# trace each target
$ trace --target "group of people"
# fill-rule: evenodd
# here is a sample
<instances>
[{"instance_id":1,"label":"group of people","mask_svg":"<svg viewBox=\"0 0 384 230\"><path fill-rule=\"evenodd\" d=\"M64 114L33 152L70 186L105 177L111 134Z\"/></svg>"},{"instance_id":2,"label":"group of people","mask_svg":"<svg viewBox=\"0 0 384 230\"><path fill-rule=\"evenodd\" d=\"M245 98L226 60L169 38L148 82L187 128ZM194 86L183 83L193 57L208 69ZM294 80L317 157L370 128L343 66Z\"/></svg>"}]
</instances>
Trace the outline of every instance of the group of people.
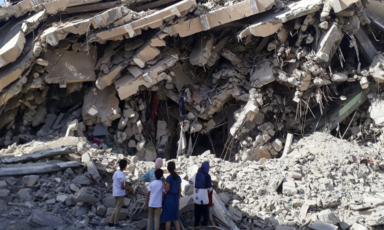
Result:
<instances>
[{"instance_id":1,"label":"group of people","mask_svg":"<svg viewBox=\"0 0 384 230\"><path fill-rule=\"evenodd\" d=\"M159 157L155 162L155 168L151 169L143 175L141 179L145 182L150 182L148 189L148 193L145 205L144 210L148 210L148 221L147 230L160 229L160 222L165 222L166 230L169 230L173 221L176 229L180 230L179 215L179 199L182 197L181 192L181 186L182 180L175 171L176 167L175 162L168 162L167 169L170 174L167 178L163 177L164 173L161 168L163 165L163 160ZM189 180L190 184L194 186L195 219L194 226L208 226L209 222L213 226L215 226L212 216L212 212L213 202L212 203L213 185L209 173L209 162L204 162L194 177ZM125 181L125 175L123 172L127 167L127 161L122 159L119 163L120 170L114 173L112 181L113 187L113 195L116 201L116 205L109 221L108 226L119 226L118 221L118 217L127 191L132 194L133 190L130 186L126 186Z\"/></svg>"}]
</instances>

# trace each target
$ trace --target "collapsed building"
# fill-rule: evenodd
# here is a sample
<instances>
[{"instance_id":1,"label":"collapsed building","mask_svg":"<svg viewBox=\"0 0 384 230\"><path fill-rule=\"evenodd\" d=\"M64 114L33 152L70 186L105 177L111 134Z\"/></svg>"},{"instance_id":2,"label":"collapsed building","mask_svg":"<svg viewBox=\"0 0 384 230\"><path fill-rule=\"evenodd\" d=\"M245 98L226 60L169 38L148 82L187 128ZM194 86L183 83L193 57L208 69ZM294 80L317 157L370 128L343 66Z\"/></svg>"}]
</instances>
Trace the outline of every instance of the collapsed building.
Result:
<instances>
[{"instance_id":1,"label":"collapsed building","mask_svg":"<svg viewBox=\"0 0 384 230\"><path fill-rule=\"evenodd\" d=\"M158 157L169 159L193 159L210 150L216 162L249 162L277 158L288 156L296 140L319 131L328 133L373 148L372 143L380 142L384 121L381 111L384 55L381 53L384 27L383 2L363 0L236 0L232 1L202 0L143 0L121 1L84 0L30 1L24 0L0 7L0 64L0 147L4 148L2 163L8 166L0 171L0 176L10 176L58 172L57 178L63 175L64 169L81 167L94 168L93 159L102 153L119 156L113 160L99 159L106 164L124 156L133 157L130 173L137 179L142 170L136 170L141 161L153 161ZM45 152L37 154L38 158L24 156L23 160L9 161L10 154L16 156L22 144L55 140L65 136L69 141L73 137L86 138L79 145L89 144L99 152L87 156L85 163L71 153L84 153L77 144L57 144ZM229 220L222 215L224 208L214 216L221 216L221 227L245 226L238 221ZM40 159L53 158L65 155L67 161L44 163ZM289 226L313 226L294 219ZM256 223L254 225L265 230L268 223ZM17 163L36 161L32 166ZM75 193L79 191L65 188L67 193ZM258 191L259 196L266 194Z\"/></svg>"}]
</instances>

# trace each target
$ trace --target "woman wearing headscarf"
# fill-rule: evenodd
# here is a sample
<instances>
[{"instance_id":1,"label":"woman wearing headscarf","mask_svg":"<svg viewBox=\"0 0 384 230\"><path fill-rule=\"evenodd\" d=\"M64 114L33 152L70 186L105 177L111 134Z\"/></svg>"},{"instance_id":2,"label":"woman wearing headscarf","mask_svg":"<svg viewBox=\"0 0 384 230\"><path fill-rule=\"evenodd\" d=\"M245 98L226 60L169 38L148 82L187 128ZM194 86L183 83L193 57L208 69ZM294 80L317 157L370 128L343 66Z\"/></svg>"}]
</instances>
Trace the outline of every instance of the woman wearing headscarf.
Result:
<instances>
[{"instance_id":1,"label":"woman wearing headscarf","mask_svg":"<svg viewBox=\"0 0 384 230\"><path fill-rule=\"evenodd\" d=\"M161 158L157 158L155 162L155 168L153 168L147 171L141 178L144 182L151 182L155 180L156 180L155 173L155 172L157 169L161 169L161 168L163 165L163 159Z\"/></svg>"},{"instance_id":2,"label":"woman wearing headscarf","mask_svg":"<svg viewBox=\"0 0 384 230\"><path fill-rule=\"evenodd\" d=\"M202 217L203 215L203 220L201 224L203 226L208 226L209 216L209 201L208 192L212 191L212 183L210 175L208 174L209 170L209 163L207 162L203 162L200 171L198 171L195 177L194 201L195 205L195 221L194 226L196 227L200 226L201 215Z\"/></svg>"},{"instance_id":3,"label":"woman wearing headscarf","mask_svg":"<svg viewBox=\"0 0 384 230\"><path fill-rule=\"evenodd\" d=\"M182 181L175 171L176 167L174 162L169 162L167 168L170 174L163 183L166 192L161 219L162 222L166 222L166 230L170 230L171 225L171 221L173 221L176 228L176 230L180 230L180 225L178 221L179 215L179 200L181 196L181 183Z\"/></svg>"}]
</instances>

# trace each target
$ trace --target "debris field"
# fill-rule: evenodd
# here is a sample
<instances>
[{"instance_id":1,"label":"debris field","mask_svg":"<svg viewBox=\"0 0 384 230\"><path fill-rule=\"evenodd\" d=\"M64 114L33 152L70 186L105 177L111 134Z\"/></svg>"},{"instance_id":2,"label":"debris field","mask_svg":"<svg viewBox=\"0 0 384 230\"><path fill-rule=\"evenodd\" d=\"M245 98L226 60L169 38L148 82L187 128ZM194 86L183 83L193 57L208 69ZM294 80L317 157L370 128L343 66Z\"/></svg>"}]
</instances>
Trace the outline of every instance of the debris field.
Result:
<instances>
[{"instance_id":1,"label":"debris field","mask_svg":"<svg viewBox=\"0 0 384 230\"><path fill-rule=\"evenodd\" d=\"M384 47L384 2L371 0L124 0L120 1L86 0L23 0L19 1L9 0L0 10L0 208L0 229L103 229L107 219L114 209L110 180L119 159L128 158L129 166L125 172L136 193L125 199L121 219L127 229L142 229L146 227L147 215L143 210L147 186L140 179L158 157L174 161L183 180L183 196L180 209L180 222L186 229L194 224L191 218L193 207L192 190L188 182L203 161L210 161L211 175L216 185L214 218L221 229L344 229L359 230L380 228L384 223L384 196L382 192L384 105L384 56L381 52Z\"/></svg>"}]
</instances>

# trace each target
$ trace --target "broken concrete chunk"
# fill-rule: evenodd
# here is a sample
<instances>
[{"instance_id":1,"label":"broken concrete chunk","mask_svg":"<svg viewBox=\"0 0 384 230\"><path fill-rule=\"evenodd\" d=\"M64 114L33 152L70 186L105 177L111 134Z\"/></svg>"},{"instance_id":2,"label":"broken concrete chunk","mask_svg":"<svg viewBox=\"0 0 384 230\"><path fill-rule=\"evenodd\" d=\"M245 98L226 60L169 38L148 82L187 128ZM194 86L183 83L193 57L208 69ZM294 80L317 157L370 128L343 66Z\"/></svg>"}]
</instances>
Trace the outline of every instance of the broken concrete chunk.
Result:
<instances>
[{"instance_id":1,"label":"broken concrete chunk","mask_svg":"<svg viewBox=\"0 0 384 230\"><path fill-rule=\"evenodd\" d=\"M317 230L337 230L338 228L337 226L329 224L319 220L315 220L309 227L312 229Z\"/></svg>"},{"instance_id":2,"label":"broken concrete chunk","mask_svg":"<svg viewBox=\"0 0 384 230\"><path fill-rule=\"evenodd\" d=\"M52 46L57 46L61 40L65 39L66 38L68 34L75 34L82 35L86 33L88 29L91 22L92 21L88 18L86 19L74 20L73 22L68 20L68 21L64 23L60 26L55 27L53 26L43 31L41 35L41 39Z\"/></svg>"},{"instance_id":3,"label":"broken concrete chunk","mask_svg":"<svg viewBox=\"0 0 384 230\"><path fill-rule=\"evenodd\" d=\"M140 68L144 68L147 62L152 60L160 54L160 50L155 47L165 46L165 40L161 40L167 36L168 35L162 34L157 34L154 36L146 43L140 48L136 51L136 53L133 58L133 60Z\"/></svg>"},{"instance_id":4,"label":"broken concrete chunk","mask_svg":"<svg viewBox=\"0 0 384 230\"><path fill-rule=\"evenodd\" d=\"M54 83L62 85L66 87L66 83L72 83L92 81L96 81L96 76L94 70L94 64L96 61L96 54L94 53L94 49L90 48L90 52L78 52L63 50L54 50L56 51L49 50L44 54L44 58L50 63L45 69L50 74L45 76L45 81L50 84Z\"/></svg>"},{"instance_id":5,"label":"broken concrete chunk","mask_svg":"<svg viewBox=\"0 0 384 230\"><path fill-rule=\"evenodd\" d=\"M212 37L202 37L201 39L197 39L197 41L194 48L191 53L189 60L192 65L204 66L207 62L211 55L212 47L213 49L214 38Z\"/></svg>"},{"instance_id":6,"label":"broken concrete chunk","mask_svg":"<svg viewBox=\"0 0 384 230\"><path fill-rule=\"evenodd\" d=\"M5 66L15 61L19 57L23 50L26 42L25 36L23 31L21 31L21 25L14 26L14 25L9 23L5 28L1 29L8 32L6 33L2 33L0 36L0 68Z\"/></svg>"},{"instance_id":7,"label":"broken concrete chunk","mask_svg":"<svg viewBox=\"0 0 384 230\"><path fill-rule=\"evenodd\" d=\"M378 54L374 59L370 66L370 73L373 79L378 83L384 83L384 57L382 54Z\"/></svg>"},{"instance_id":8,"label":"broken concrete chunk","mask_svg":"<svg viewBox=\"0 0 384 230\"><path fill-rule=\"evenodd\" d=\"M36 175L27 175L29 176L24 176L22 179L23 184L24 184L29 187L31 187L35 185L40 178L40 176Z\"/></svg>"},{"instance_id":9,"label":"broken concrete chunk","mask_svg":"<svg viewBox=\"0 0 384 230\"><path fill-rule=\"evenodd\" d=\"M327 32L321 36L319 45L317 49L316 57L316 61L320 64L326 63L330 62L337 48L341 41L344 36L344 34L341 30L338 25L334 24Z\"/></svg>"},{"instance_id":10,"label":"broken concrete chunk","mask_svg":"<svg viewBox=\"0 0 384 230\"><path fill-rule=\"evenodd\" d=\"M284 23L290 20L313 13L318 11L322 8L322 4L323 4L321 0L307 0L309 1L290 2L285 8L277 13L272 12L268 12L264 14L255 20L254 24L250 25L244 30L239 33L238 38L241 39L247 36L253 34L251 35L257 36L266 37L271 35L278 31L278 29L282 27L282 23Z\"/></svg>"},{"instance_id":11,"label":"broken concrete chunk","mask_svg":"<svg viewBox=\"0 0 384 230\"><path fill-rule=\"evenodd\" d=\"M90 154L88 153L84 153L81 159L83 164L84 163L86 165L88 173L92 176L93 180L98 181L101 179L100 175L92 158Z\"/></svg>"},{"instance_id":12,"label":"broken concrete chunk","mask_svg":"<svg viewBox=\"0 0 384 230\"><path fill-rule=\"evenodd\" d=\"M122 12L127 11L129 10L124 7L125 6L121 6L110 9L109 9L104 12L93 17L91 21L92 22L92 26L96 29L101 27L105 27L113 23L117 20L123 17ZM132 15L131 14L127 14L130 15L132 18Z\"/></svg>"},{"instance_id":13,"label":"broken concrete chunk","mask_svg":"<svg viewBox=\"0 0 384 230\"><path fill-rule=\"evenodd\" d=\"M119 101L115 94L116 92L113 86L109 86L101 91L95 87L88 89L84 98L84 102L82 112L84 123L87 126L101 122L105 127L111 126L111 122L121 117L121 111L119 107ZM93 116L89 115L88 111L92 108L93 105L98 109L98 113Z\"/></svg>"},{"instance_id":14,"label":"broken concrete chunk","mask_svg":"<svg viewBox=\"0 0 384 230\"><path fill-rule=\"evenodd\" d=\"M13 82L17 80L18 79L23 77L22 73L28 68L30 67L34 60L34 55L33 51L31 47L31 40L33 39L27 39L25 47L26 50L30 49L27 53L18 58L13 62L0 69L0 92L2 91ZM6 98L9 100L11 96L11 95L15 95L18 93L13 93L12 91L8 91ZM26 79L20 81L21 79L19 81L20 84L24 84L26 83ZM2 100L0 104L5 104ZM19 86L15 87L18 88Z\"/></svg>"},{"instance_id":15,"label":"broken concrete chunk","mask_svg":"<svg viewBox=\"0 0 384 230\"><path fill-rule=\"evenodd\" d=\"M33 227L55 227L62 226L63 224L62 219L58 217L41 212L43 211L38 210L34 210L28 218L28 224L32 226Z\"/></svg>"},{"instance_id":16,"label":"broken concrete chunk","mask_svg":"<svg viewBox=\"0 0 384 230\"><path fill-rule=\"evenodd\" d=\"M264 12L272 8L275 4L275 0L252 0L248 1L243 1L239 3L228 6L222 7L217 10L211 11L198 17L178 23L164 29L169 34L174 36L178 34L180 37L184 37L192 35L199 32L206 31L219 26L257 14Z\"/></svg>"},{"instance_id":17,"label":"broken concrete chunk","mask_svg":"<svg viewBox=\"0 0 384 230\"><path fill-rule=\"evenodd\" d=\"M264 62L257 63L255 66L255 70L253 74L251 75L250 79L252 87L254 87L261 88L261 87L274 81L275 81L275 77L273 69L273 64L269 60L265 60Z\"/></svg>"},{"instance_id":18,"label":"broken concrete chunk","mask_svg":"<svg viewBox=\"0 0 384 230\"><path fill-rule=\"evenodd\" d=\"M167 76L168 75L162 72L171 67L178 61L179 57L176 55L169 55L167 54L158 62L153 66L143 70L143 74L141 77L135 78L131 75L124 76L117 81L116 80L115 86L121 100L122 100L136 93L142 84L148 88L153 85L161 81L162 80L166 79ZM145 76L150 79L151 82L145 80Z\"/></svg>"},{"instance_id":19,"label":"broken concrete chunk","mask_svg":"<svg viewBox=\"0 0 384 230\"><path fill-rule=\"evenodd\" d=\"M81 202L89 204L93 204L99 202L101 199L101 192L96 189L89 187L85 187L76 192L76 193L73 198L74 198L75 202Z\"/></svg>"},{"instance_id":20,"label":"broken concrete chunk","mask_svg":"<svg viewBox=\"0 0 384 230\"><path fill-rule=\"evenodd\" d=\"M7 163L14 163L31 161L35 161L39 159L52 157L65 154L73 153L75 152L74 148L68 147L62 147L64 148L48 149L44 150L30 153L23 156L17 157L2 158L0 162Z\"/></svg>"},{"instance_id":21,"label":"broken concrete chunk","mask_svg":"<svg viewBox=\"0 0 384 230\"><path fill-rule=\"evenodd\" d=\"M357 0L332 0L330 1L333 9L335 13L337 13L346 9L352 5L353 4L355 4L359 1Z\"/></svg>"},{"instance_id":22,"label":"broken concrete chunk","mask_svg":"<svg viewBox=\"0 0 384 230\"><path fill-rule=\"evenodd\" d=\"M154 29L159 27L163 25L163 20L176 16L181 17L189 12L193 11L196 7L196 0L184 0L177 3L147 16L141 18L128 24L114 28L110 30L104 31L98 33L94 35L94 40L99 41L109 40L122 35L127 34L131 38L136 36L140 34L142 29L147 29L148 27Z\"/></svg>"}]
</instances>

